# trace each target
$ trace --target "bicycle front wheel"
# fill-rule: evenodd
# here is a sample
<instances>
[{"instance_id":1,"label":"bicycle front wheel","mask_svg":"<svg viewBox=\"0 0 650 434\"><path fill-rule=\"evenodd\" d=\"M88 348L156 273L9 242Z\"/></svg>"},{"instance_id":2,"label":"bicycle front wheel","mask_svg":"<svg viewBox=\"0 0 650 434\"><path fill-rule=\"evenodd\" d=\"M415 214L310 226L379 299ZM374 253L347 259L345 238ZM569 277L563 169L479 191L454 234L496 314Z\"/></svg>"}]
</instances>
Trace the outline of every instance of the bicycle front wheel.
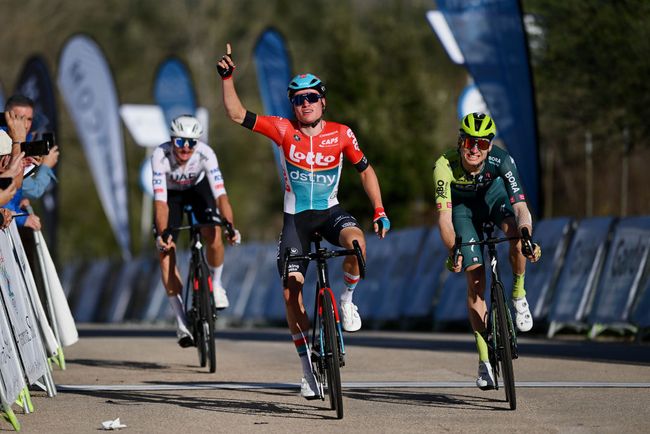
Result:
<instances>
[{"instance_id":1,"label":"bicycle front wheel","mask_svg":"<svg viewBox=\"0 0 650 434\"><path fill-rule=\"evenodd\" d=\"M330 408L336 411L338 419L343 419L343 413L342 392L340 374L340 356L333 303L330 292L325 291L322 296L322 314L324 326L324 340L326 358L325 363L327 378L328 392L330 399Z\"/></svg>"},{"instance_id":2,"label":"bicycle front wheel","mask_svg":"<svg viewBox=\"0 0 650 434\"><path fill-rule=\"evenodd\" d=\"M508 322L508 317L507 306L505 302L504 288L500 282L496 282L493 289L495 292L494 297L497 307L496 311L497 329L496 343L498 355L498 359L500 364L506 395L506 399L509 403L511 411L516 409L516 398L514 374L512 359L510 328Z\"/></svg>"},{"instance_id":3,"label":"bicycle front wheel","mask_svg":"<svg viewBox=\"0 0 650 434\"><path fill-rule=\"evenodd\" d=\"M201 268L202 272L199 291L201 309L202 335L202 340L201 345L203 348L203 353L209 367L209 372L213 374L216 370L216 350L215 346L213 297L210 291L208 272L207 268L204 263ZM202 366L207 365L204 362Z\"/></svg>"}]
</instances>

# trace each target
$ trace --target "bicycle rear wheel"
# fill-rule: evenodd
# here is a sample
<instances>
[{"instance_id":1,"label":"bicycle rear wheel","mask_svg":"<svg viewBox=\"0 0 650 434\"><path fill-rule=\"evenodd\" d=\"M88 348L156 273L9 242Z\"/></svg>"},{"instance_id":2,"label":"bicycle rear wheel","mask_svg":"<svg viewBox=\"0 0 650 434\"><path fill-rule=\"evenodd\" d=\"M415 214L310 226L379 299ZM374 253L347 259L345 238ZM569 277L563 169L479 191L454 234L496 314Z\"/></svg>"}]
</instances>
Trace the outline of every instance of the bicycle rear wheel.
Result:
<instances>
[{"instance_id":1,"label":"bicycle rear wheel","mask_svg":"<svg viewBox=\"0 0 650 434\"><path fill-rule=\"evenodd\" d=\"M512 362L511 340L510 329L508 323L508 318L507 307L505 301L504 289L501 283L497 282L492 289L495 291L494 298L496 301L496 311L497 329L496 343L498 355L498 360L500 364L506 396L506 400L509 402L511 411L516 409L516 396L514 374Z\"/></svg>"},{"instance_id":2,"label":"bicycle rear wheel","mask_svg":"<svg viewBox=\"0 0 650 434\"><path fill-rule=\"evenodd\" d=\"M336 411L338 419L342 419L343 415L342 392L340 374L340 364L339 349L333 303L330 292L326 291L321 295L322 305L322 315L324 326L324 340L326 358L325 365L327 377L328 391L330 398L330 408Z\"/></svg>"}]
</instances>

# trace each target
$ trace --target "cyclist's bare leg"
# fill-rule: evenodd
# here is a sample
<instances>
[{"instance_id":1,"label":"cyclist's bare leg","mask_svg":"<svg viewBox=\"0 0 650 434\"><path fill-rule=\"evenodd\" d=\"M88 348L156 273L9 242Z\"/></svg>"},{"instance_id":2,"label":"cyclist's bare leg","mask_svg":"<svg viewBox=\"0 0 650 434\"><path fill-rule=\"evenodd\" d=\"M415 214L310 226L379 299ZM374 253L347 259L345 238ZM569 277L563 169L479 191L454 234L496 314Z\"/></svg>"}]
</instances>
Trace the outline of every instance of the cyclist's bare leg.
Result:
<instances>
[{"instance_id":1,"label":"cyclist's bare leg","mask_svg":"<svg viewBox=\"0 0 650 434\"><path fill-rule=\"evenodd\" d=\"M182 285L180 274L176 264L176 259L175 250L171 250L167 252L159 252L159 260L162 276L162 281L168 296L175 296L181 293Z\"/></svg>"},{"instance_id":2,"label":"cyclist's bare leg","mask_svg":"<svg viewBox=\"0 0 650 434\"><path fill-rule=\"evenodd\" d=\"M307 399L314 399L319 397L318 389L312 369L308 337L310 328L309 319L304 307L303 300L302 288L304 284L304 278L303 274L297 272L293 272L288 274L288 287L284 289L284 297L285 301L287 322L300 359L304 379L301 385L301 395Z\"/></svg>"},{"instance_id":3,"label":"cyclist's bare leg","mask_svg":"<svg viewBox=\"0 0 650 434\"><path fill-rule=\"evenodd\" d=\"M288 275L288 287L284 289L284 297L286 309L286 316L288 325L292 335L301 332L307 336L310 326L309 321L303 302L302 288L304 283L304 277L301 273L293 272Z\"/></svg>"},{"instance_id":4,"label":"cyclist's bare leg","mask_svg":"<svg viewBox=\"0 0 650 434\"><path fill-rule=\"evenodd\" d=\"M201 233L207 245L206 254L208 264L212 267L217 267L223 264L224 260L224 247L220 228L206 227L201 228Z\"/></svg>"},{"instance_id":5,"label":"cyclist's bare leg","mask_svg":"<svg viewBox=\"0 0 650 434\"><path fill-rule=\"evenodd\" d=\"M524 280L526 264L526 258L521 253L521 240L510 240L509 261L511 265L514 279L513 298L517 298L524 297L526 293L524 287ZM504 233L507 237L516 237L520 235L514 218L511 217L504 220L501 226Z\"/></svg>"},{"instance_id":6,"label":"cyclist's bare leg","mask_svg":"<svg viewBox=\"0 0 650 434\"><path fill-rule=\"evenodd\" d=\"M525 273L526 259L521 253L521 241L517 239L518 240L511 240L510 243L509 258L512 268L514 274L521 275ZM502 230L507 237L519 237L519 232L514 218L511 217L504 220L501 226Z\"/></svg>"},{"instance_id":7,"label":"cyclist's bare leg","mask_svg":"<svg viewBox=\"0 0 650 434\"><path fill-rule=\"evenodd\" d=\"M487 324L487 308L484 296L486 283L485 268L480 264L470 266L466 269L467 289L467 303L469 314L469 319L473 330L477 332L482 332L486 330Z\"/></svg>"},{"instance_id":8,"label":"cyclist's bare leg","mask_svg":"<svg viewBox=\"0 0 650 434\"><path fill-rule=\"evenodd\" d=\"M521 240L510 240L509 260L511 264L513 275L512 301L515 309L515 323L518 329L523 332L529 331L533 326L533 320L526 297L526 291L524 285L526 262L526 258L521 252ZM520 234L514 218L511 217L504 220L502 224L502 229L506 236L518 237Z\"/></svg>"},{"instance_id":9,"label":"cyclist's bare leg","mask_svg":"<svg viewBox=\"0 0 650 434\"><path fill-rule=\"evenodd\" d=\"M168 299L176 318L178 329L188 336L187 323L185 316L185 311L181 297L182 285L180 274L176 264L176 260L175 249L165 252L159 252L159 259L161 270L163 284L167 293ZM182 346L187 346L182 344Z\"/></svg>"},{"instance_id":10,"label":"cyclist's bare leg","mask_svg":"<svg viewBox=\"0 0 650 434\"><path fill-rule=\"evenodd\" d=\"M224 258L224 246L222 236L222 232L220 227L205 227L201 229L201 233L207 245L206 252L206 258L211 274L213 286L213 293L215 301L215 306L219 309L229 307L229 302L225 290L222 284L222 277Z\"/></svg>"},{"instance_id":11,"label":"cyclist's bare leg","mask_svg":"<svg viewBox=\"0 0 650 434\"><path fill-rule=\"evenodd\" d=\"M339 237L339 242L344 249L353 249L353 240L357 240L361 248L364 260L366 256L366 244L363 232L357 227L349 227L341 230ZM346 256L343 262L343 271L350 274L359 275L360 270L355 256Z\"/></svg>"}]
</instances>

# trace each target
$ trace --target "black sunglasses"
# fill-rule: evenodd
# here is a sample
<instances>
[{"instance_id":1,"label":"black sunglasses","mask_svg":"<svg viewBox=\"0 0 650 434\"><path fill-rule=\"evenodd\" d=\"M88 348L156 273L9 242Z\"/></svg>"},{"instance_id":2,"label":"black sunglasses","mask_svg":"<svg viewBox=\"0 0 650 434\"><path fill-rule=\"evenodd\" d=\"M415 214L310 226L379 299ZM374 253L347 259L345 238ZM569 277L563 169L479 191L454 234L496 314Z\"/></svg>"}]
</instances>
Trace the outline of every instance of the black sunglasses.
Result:
<instances>
[{"instance_id":1,"label":"black sunglasses","mask_svg":"<svg viewBox=\"0 0 650 434\"><path fill-rule=\"evenodd\" d=\"M307 93L305 94L297 95L292 98L291 99L292 104L295 106L302 106L305 100L311 104L318 102L322 97L320 94L316 93Z\"/></svg>"}]
</instances>

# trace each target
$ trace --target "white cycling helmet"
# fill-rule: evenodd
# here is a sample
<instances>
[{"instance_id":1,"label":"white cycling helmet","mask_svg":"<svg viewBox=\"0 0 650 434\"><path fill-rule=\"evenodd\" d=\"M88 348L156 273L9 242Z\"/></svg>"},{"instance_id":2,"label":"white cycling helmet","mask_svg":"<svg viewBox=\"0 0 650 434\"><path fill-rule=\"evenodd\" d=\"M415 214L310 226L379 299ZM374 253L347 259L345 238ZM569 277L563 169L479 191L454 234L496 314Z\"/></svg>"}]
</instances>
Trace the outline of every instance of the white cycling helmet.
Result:
<instances>
[{"instance_id":1,"label":"white cycling helmet","mask_svg":"<svg viewBox=\"0 0 650 434\"><path fill-rule=\"evenodd\" d=\"M203 133L203 129L201 124L194 116L185 114L177 117L171 122L170 129L170 135L173 137L177 137L191 139L199 139Z\"/></svg>"}]
</instances>

